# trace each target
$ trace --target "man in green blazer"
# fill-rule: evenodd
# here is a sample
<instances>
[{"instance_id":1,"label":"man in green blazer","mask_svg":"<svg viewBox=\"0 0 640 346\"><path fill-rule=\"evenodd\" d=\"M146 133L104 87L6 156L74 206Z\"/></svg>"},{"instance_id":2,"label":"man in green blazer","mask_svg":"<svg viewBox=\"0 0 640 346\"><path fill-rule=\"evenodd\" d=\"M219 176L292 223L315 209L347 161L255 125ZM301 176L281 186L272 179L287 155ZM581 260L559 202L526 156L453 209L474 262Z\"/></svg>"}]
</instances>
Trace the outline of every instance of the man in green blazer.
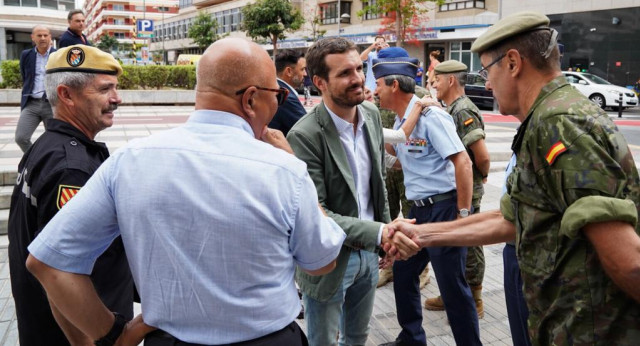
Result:
<instances>
[{"instance_id":1,"label":"man in green blazer","mask_svg":"<svg viewBox=\"0 0 640 346\"><path fill-rule=\"evenodd\" d=\"M296 279L303 295L309 342L313 346L337 345L336 337L339 333L340 344L355 345L365 345L367 338L369 321L373 307L376 284L378 280L378 255L380 244L388 241L386 223L390 222L384 179L383 157L384 153L382 129L379 112L373 103L364 102L364 80L363 67L355 46L352 42L343 38L328 38L316 42L309 50L306 56L309 71L314 84L321 91L323 101L294 125L287 137L297 157L306 162L308 171L317 188L319 202L329 216L341 226L347 235L337 260L336 269L330 274L314 277L297 270Z\"/></svg>"}]
</instances>

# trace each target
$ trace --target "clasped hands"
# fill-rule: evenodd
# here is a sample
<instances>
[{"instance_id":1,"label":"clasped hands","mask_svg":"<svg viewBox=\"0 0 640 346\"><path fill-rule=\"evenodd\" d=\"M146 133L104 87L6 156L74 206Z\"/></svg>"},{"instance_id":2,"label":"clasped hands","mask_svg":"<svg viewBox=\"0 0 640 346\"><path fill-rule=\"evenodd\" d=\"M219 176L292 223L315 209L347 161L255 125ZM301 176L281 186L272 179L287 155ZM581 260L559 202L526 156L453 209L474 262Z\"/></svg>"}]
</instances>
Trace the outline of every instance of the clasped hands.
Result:
<instances>
[{"instance_id":1,"label":"clasped hands","mask_svg":"<svg viewBox=\"0 0 640 346\"><path fill-rule=\"evenodd\" d=\"M407 226L415 224L416 220L412 219L397 218L392 222L386 225L383 230L381 246L386 253L385 263L388 263L393 258L397 260L405 260L415 255L422 247L404 233L402 231L407 229Z\"/></svg>"}]
</instances>

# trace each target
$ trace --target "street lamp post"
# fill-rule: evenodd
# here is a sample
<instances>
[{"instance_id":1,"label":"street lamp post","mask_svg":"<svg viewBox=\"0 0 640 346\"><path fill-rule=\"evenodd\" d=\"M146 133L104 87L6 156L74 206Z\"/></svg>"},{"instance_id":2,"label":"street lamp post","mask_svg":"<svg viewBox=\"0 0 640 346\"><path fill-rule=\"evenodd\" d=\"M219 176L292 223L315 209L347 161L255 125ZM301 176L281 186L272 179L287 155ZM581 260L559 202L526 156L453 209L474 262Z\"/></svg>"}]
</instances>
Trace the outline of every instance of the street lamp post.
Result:
<instances>
[{"instance_id":1,"label":"street lamp post","mask_svg":"<svg viewBox=\"0 0 640 346\"><path fill-rule=\"evenodd\" d=\"M337 5L337 15L338 25L337 29L338 31L337 36L340 37L341 35L341 31L340 33L341 27L340 29L341 23L341 0L338 0Z\"/></svg>"}]
</instances>

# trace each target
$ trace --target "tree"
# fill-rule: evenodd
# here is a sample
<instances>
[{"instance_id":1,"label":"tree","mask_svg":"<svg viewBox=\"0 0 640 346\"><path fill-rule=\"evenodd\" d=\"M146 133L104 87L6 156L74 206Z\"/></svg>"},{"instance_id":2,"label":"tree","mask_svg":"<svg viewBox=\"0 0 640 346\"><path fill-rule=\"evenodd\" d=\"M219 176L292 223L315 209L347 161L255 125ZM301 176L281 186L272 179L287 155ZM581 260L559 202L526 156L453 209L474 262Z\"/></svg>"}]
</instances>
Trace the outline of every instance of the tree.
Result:
<instances>
[{"instance_id":1,"label":"tree","mask_svg":"<svg viewBox=\"0 0 640 346\"><path fill-rule=\"evenodd\" d=\"M192 39L196 43L200 49L206 49L210 45L219 39L221 37L217 34L217 30L219 26L217 20L212 18L208 13L200 11L188 31L188 37Z\"/></svg>"},{"instance_id":2,"label":"tree","mask_svg":"<svg viewBox=\"0 0 640 346\"><path fill-rule=\"evenodd\" d=\"M305 15L306 18L311 18L311 20L307 22L308 26L308 30L311 31L311 36L305 36L305 38L310 39L314 42L316 41L325 34L327 30L321 30L320 27L321 23L321 19L318 13L319 6L313 6L312 9L306 10Z\"/></svg>"},{"instance_id":3,"label":"tree","mask_svg":"<svg viewBox=\"0 0 640 346\"><path fill-rule=\"evenodd\" d=\"M401 48L412 33L416 32L416 29L420 27L421 22L420 17L428 11L424 5L428 2L433 2L437 5L444 3L444 0L376 0L362 3L364 6L362 10L358 11L358 16L363 17L367 12L383 16L382 25L380 33L394 33L397 38L396 45Z\"/></svg>"},{"instance_id":4,"label":"tree","mask_svg":"<svg viewBox=\"0 0 640 346\"><path fill-rule=\"evenodd\" d=\"M119 44L118 40L116 38L105 33L100 38L100 40L96 47L103 51L109 53L111 53L112 49Z\"/></svg>"},{"instance_id":5,"label":"tree","mask_svg":"<svg viewBox=\"0 0 640 346\"><path fill-rule=\"evenodd\" d=\"M277 48L277 40L286 38L284 32L291 32L299 29L304 22L304 18L298 10L293 8L289 0L257 0L255 3L247 5L242 9L244 19L241 27L248 33L246 34L254 39L261 37L270 39L273 46L273 55L275 56Z\"/></svg>"}]
</instances>

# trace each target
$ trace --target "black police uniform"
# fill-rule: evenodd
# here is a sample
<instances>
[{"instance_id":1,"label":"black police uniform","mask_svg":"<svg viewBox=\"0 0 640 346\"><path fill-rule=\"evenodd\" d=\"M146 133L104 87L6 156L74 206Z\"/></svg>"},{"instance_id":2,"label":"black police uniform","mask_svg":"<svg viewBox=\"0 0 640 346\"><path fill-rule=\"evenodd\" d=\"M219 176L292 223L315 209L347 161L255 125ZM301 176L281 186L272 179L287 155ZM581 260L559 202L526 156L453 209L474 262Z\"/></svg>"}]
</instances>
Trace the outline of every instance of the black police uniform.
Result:
<instances>
[{"instance_id":1,"label":"black police uniform","mask_svg":"<svg viewBox=\"0 0 640 346\"><path fill-rule=\"evenodd\" d=\"M45 292L35 277L26 270L25 264L28 254L27 247L62 206L82 187L97 169L109 156L108 148L104 144L93 141L72 125L57 119L49 119L44 133L25 154L19 165L17 182L12 195L9 220L9 256L12 291L18 320L19 339L21 346L38 345L68 345L69 343L53 318ZM133 283L122 241L119 236L96 261L91 276L94 285L100 297L107 307L131 319L133 315Z\"/></svg>"}]
</instances>

